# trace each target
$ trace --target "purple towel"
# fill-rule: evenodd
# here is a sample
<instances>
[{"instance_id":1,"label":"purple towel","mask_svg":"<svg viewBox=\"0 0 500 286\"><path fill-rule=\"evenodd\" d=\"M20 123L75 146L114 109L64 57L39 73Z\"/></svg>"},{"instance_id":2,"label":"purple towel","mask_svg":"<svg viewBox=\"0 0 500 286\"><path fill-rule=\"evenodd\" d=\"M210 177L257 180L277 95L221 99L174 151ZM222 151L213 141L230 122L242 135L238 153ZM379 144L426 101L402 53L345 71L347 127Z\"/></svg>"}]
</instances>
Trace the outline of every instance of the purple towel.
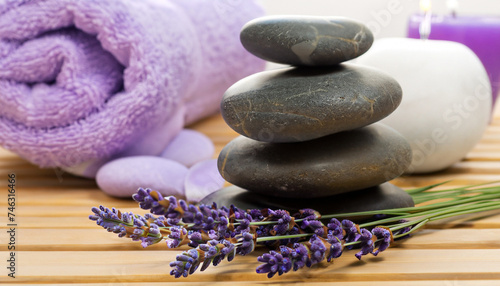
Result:
<instances>
[{"instance_id":1,"label":"purple towel","mask_svg":"<svg viewBox=\"0 0 500 286\"><path fill-rule=\"evenodd\" d=\"M41 167L68 167L98 165L112 158L127 155L158 155L183 126L217 111L224 90L239 79L263 69L263 62L246 52L239 42L239 32L244 23L263 14L261 8L252 1L208 0L8 0L0 2L0 144Z\"/></svg>"}]
</instances>

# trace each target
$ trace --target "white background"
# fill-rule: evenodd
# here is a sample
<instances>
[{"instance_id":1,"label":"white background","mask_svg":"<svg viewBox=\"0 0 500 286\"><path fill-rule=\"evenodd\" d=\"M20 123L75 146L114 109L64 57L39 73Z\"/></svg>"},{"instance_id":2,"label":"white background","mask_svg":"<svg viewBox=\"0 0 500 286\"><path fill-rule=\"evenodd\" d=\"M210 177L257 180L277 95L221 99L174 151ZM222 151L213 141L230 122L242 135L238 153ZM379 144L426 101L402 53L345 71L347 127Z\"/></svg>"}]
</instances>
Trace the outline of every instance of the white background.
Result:
<instances>
[{"instance_id":1,"label":"white background","mask_svg":"<svg viewBox=\"0 0 500 286\"><path fill-rule=\"evenodd\" d=\"M389 37L406 37L406 32L408 19L411 14L419 11L419 0L259 0L269 14L321 15L324 16L342 16L356 19L368 25L374 34L376 38ZM500 1L496 0L461 0L457 11L459 16L461 14L474 15L493 15L500 16ZM432 3L432 9L433 13L440 14L448 13L446 0L434 0Z\"/></svg>"}]
</instances>

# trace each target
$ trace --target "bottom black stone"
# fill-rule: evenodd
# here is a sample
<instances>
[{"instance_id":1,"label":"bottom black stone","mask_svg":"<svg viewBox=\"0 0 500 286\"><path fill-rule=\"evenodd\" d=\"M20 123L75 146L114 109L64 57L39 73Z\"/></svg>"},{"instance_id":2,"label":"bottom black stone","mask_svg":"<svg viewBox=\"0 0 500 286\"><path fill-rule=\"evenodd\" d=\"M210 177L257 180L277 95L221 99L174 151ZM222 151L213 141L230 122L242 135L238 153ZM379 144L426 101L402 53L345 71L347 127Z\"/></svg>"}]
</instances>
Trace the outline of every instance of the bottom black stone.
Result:
<instances>
[{"instance_id":1,"label":"bottom black stone","mask_svg":"<svg viewBox=\"0 0 500 286\"><path fill-rule=\"evenodd\" d=\"M232 204L241 209L259 209L266 208L287 210L292 214L300 209L309 208L315 209L322 214L327 214L357 212L386 209L409 207L415 206L412 197L406 192L400 188L389 183L385 183L378 186L352 192L327 197L307 199L299 199L268 197L254 192L250 192L237 186L232 186L221 189L213 193L202 199L200 203L207 204L217 203L219 207L224 205L228 207Z\"/></svg>"}]
</instances>

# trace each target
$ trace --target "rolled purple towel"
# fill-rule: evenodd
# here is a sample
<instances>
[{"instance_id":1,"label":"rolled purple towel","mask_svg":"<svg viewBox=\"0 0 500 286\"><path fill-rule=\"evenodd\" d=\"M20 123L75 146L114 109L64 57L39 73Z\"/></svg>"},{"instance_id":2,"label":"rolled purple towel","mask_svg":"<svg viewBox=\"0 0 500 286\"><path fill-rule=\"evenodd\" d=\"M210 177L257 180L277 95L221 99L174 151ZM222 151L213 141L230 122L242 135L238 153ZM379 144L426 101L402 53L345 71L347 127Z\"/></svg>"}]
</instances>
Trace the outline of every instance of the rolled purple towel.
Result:
<instances>
[{"instance_id":1,"label":"rolled purple towel","mask_svg":"<svg viewBox=\"0 0 500 286\"><path fill-rule=\"evenodd\" d=\"M98 166L113 158L129 155L159 155L183 126L217 111L223 93L235 81L263 69L263 62L245 51L239 41L239 32L244 23L263 14L262 10L254 1L204 0L22 0L0 1L0 144L33 163L43 167L63 167L89 177L93 176Z\"/></svg>"}]
</instances>

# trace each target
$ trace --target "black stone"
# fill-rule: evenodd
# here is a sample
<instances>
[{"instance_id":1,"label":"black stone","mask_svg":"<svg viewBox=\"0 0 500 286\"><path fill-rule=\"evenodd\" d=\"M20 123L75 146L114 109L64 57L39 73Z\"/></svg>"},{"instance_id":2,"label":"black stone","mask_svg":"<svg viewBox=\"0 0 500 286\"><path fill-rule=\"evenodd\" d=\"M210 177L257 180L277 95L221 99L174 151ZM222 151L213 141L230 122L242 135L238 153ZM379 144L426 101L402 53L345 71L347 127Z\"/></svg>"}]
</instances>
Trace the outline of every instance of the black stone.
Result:
<instances>
[{"instance_id":1,"label":"black stone","mask_svg":"<svg viewBox=\"0 0 500 286\"><path fill-rule=\"evenodd\" d=\"M394 111L402 100L402 91L398 82L386 74L372 68L349 64L343 64L338 66L326 68L289 68L266 71L252 75L237 82L226 91L221 103L221 111L224 119L229 126L240 134L256 140L267 142L297 142L309 140L346 130L357 128L379 121Z\"/></svg>"},{"instance_id":2,"label":"black stone","mask_svg":"<svg viewBox=\"0 0 500 286\"><path fill-rule=\"evenodd\" d=\"M324 197L378 185L401 175L409 165L412 157L411 149L406 139L395 130L380 123L376 123L366 127L339 133L309 141L296 143L273 143L261 142L240 136L233 140L225 146L219 155L218 166L219 171L228 182L249 190L271 196L295 198L303 198Z\"/></svg>"},{"instance_id":3,"label":"black stone","mask_svg":"<svg viewBox=\"0 0 500 286\"><path fill-rule=\"evenodd\" d=\"M350 19L338 17L292 16L269 16L255 19L247 23L243 28L240 35L240 39L244 47L253 54L265 60L284 64L314 66L334 65L357 57L366 52L372 45L374 38L372 33L364 24Z\"/></svg>"},{"instance_id":4,"label":"black stone","mask_svg":"<svg viewBox=\"0 0 500 286\"><path fill-rule=\"evenodd\" d=\"M215 201L218 206L225 206L229 207L232 204L241 209L260 209L264 208L279 209L285 209L292 213L304 208L311 208L316 210L323 214L346 213L397 208L410 207L414 206L413 200L409 194L403 190L389 183L385 183L381 185L344 194L321 198L309 199L299 199L277 198L251 192L236 186L232 186L221 189L209 195L200 201L204 204L211 204Z\"/></svg>"}]
</instances>

